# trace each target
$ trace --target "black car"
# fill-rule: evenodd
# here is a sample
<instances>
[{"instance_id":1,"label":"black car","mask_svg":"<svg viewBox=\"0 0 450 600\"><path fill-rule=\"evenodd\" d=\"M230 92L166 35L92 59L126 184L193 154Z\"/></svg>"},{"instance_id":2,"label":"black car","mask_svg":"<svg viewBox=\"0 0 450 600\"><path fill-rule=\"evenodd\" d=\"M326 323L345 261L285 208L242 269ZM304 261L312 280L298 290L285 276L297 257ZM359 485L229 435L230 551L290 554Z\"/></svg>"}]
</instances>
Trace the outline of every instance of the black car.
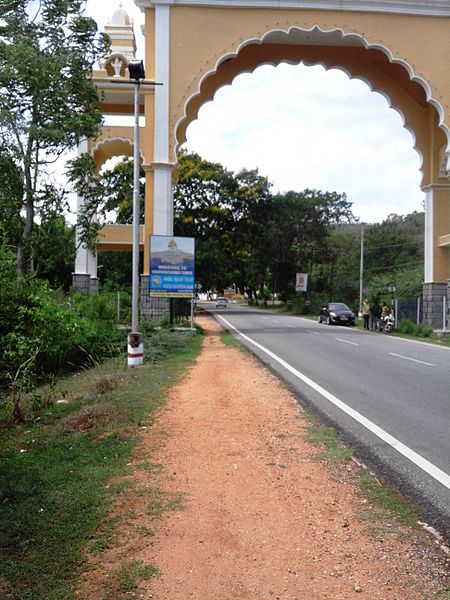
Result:
<instances>
[{"instance_id":1,"label":"black car","mask_svg":"<svg viewBox=\"0 0 450 600\"><path fill-rule=\"evenodd\" d=\"M336 302L329 302L320 309L318 316L318 322L320 323L325 322L330 325L334 324L347 325L355 325L355 315L351 309L344 303Z\"/></svg>"}]
</instances>

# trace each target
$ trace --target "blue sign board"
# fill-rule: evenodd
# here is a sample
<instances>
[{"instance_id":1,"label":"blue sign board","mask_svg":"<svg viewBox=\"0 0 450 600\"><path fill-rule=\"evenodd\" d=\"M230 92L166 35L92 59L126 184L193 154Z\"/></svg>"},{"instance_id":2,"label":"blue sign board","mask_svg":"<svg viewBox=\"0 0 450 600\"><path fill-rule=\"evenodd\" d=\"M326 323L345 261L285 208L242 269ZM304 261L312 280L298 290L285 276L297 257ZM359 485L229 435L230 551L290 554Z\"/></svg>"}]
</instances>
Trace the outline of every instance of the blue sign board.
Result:
<instances>
[{"instance_id":1,"label":"blue sign board","mask_svg":"<svg viewBox=\"0 0 450 600\"><path fill-rule=\"evenodd\" d=\"M194 293L195 263L195 238L153 235L150 238L150 280L149 284L151 297L168 297L191 298Z\"/></svg>"}]
</instances>

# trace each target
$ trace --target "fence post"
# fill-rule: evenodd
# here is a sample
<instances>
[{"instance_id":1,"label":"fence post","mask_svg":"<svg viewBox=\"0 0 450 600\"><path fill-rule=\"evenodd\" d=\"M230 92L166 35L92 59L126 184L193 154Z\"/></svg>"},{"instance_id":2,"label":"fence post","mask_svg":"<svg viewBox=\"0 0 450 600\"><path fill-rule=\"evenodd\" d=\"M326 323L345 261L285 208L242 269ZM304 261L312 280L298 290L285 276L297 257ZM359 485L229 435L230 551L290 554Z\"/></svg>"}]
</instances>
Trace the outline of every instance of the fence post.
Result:
<instances>
[{"instance_id":1,"label":"fence post","mask_svg":"<svg viewBox=\"0 0 450 600\"><path fill-rule=\"evenodd\" d=\"M394 322L396 328L398 325L398 299L395 299L394 304Z\"/></svg>"},{"instance_id":2,"label":"fence post","mask_svg":"<svg viewBox=\"0 0 450 600\"><path fill-rule=\"evenodd\" d=\"M117 294L117 322L120 323L120 291L118 291Z\"/></svg>"},{"instance_id":3,"label":"fence post","mask_svg":"<svg viewBox=\"0 0 450 600\"><path fill-rule=\"evenodd\" d=\"M195 299L193 298L191 298L190 307L191 312L190 313L190 330L192 331L195 329L194 324L195 304Z\"/></svg>"},{"instance_id":4,"label":"fence post","mask_svg":"<svg viewBox=\"0 0 450 600\"><path fill-rule=\"evenodd\" d=\"M446 300L447 300L446 296L443 296L443 332L446 332L447 328L447 317L446 310L447 312Z\"/></svg>"},{"instance_id":5,"label":"fence post","mask_svg":"<svg viewBox=\"0 0 450 600\"><path fill-rule=\"evenodd\" d=\"M416 325L419 325L420 323L420 311L421 299L419 296L417 299L416 320Z\"/></svg>"}]
</instances>

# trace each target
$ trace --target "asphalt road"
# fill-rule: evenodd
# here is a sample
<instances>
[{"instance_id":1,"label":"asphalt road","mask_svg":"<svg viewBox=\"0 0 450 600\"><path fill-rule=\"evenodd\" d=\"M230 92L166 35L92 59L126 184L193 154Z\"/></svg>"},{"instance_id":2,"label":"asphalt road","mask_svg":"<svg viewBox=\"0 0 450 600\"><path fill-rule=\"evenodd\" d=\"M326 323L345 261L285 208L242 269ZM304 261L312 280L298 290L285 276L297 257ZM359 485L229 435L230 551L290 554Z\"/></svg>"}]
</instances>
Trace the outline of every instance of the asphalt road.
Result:
<instances>
[{"instance_id":1,"label":"asphalt road","mask_svg":"<svg viewBox=\"0 0 450 600\"><path fill-rule=\"evenodd\" d=\"M399 487L421 510L423 519L450 540L450 349L416 341L407 340L377 332L365 332L352 328L325 325L309 319L271 313L244 306L229 304L227 308L215 309L215 303L199 303L214 315L222 324L292 388L300 400L336 426L354 449L357 456L391 483Z\"/></svg>"}]
</instances>

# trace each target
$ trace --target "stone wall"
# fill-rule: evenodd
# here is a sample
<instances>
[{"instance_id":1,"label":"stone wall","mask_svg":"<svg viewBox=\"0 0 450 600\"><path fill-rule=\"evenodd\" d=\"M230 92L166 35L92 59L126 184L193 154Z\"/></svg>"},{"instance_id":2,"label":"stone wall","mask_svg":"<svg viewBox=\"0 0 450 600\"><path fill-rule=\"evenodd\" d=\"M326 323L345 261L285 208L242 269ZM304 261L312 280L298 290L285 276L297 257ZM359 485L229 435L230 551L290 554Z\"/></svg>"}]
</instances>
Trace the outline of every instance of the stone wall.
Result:
<instances>
[{"instance_id":1,"label":"stone wall","mask_svg":"<svg viewBox=\"0 0 450 600\"><path fill-rule=\"evenodd\" d=\"M99 278L93 277L89 274L82 274L72 273L72 284L75 289L80 293L84 295L89 296L99 292Z\"/></svg>"},{"instance_id":2,"label":"stone wall","mask_svg":"<svg viewBox=\"0 0 450 600\"><path fill-rule=\"evenodd\" d=\"M446 327L448 328L448 314L450 295L450 282L445 283L425 283L423 287L423 321L436 330L443 330L444 321L443 318L443 297L447 299L446 307L447 317Z\"/></svg>"}]
</instances>

